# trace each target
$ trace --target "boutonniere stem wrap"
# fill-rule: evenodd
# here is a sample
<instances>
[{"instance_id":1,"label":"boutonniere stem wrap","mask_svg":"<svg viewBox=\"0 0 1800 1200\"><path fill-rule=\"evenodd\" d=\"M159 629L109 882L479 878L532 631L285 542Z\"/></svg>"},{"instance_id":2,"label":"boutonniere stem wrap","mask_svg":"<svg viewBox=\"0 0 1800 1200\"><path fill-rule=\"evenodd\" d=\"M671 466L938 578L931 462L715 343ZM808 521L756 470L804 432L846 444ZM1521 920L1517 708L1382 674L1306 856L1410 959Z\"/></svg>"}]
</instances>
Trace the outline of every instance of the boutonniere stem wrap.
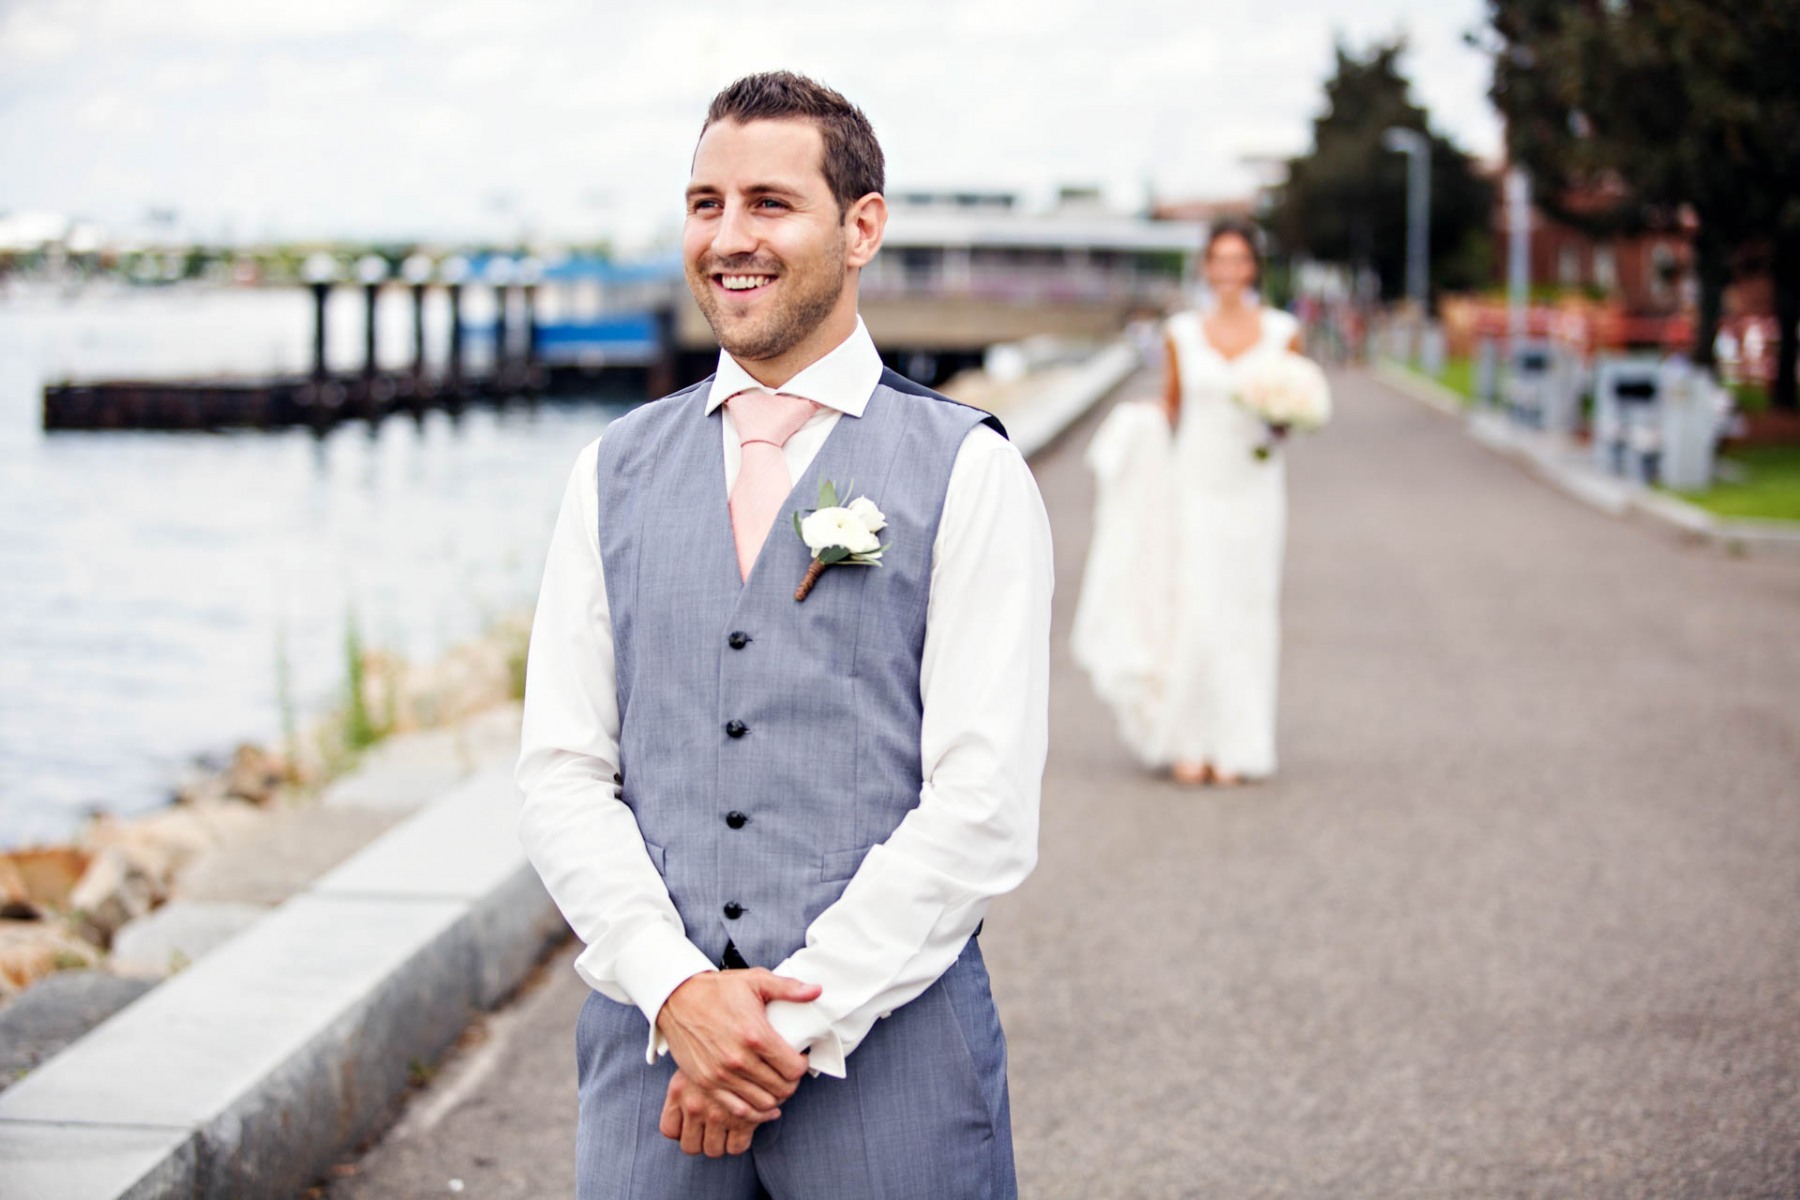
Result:
<instances>
[{"instance_id":1,"label":"boutonniere stem wrap","mask_svg":"<svg viewBox=\"0 0 1800 1200\"><path fill-rule=\"evenodd\" d=\"M812 560L804 577L794 594L795 601L804 601L827 567L839 564L879 566L882 554L887 547L876 536L886 525L885 517L874 503L865 496L840 505L839 492L831 480L821 482L818 507L805 513L794 512L793 521L796 532L812 553ZM854 490L853 483L842 492L847 496Z\"/></svg>"}]
</instances>

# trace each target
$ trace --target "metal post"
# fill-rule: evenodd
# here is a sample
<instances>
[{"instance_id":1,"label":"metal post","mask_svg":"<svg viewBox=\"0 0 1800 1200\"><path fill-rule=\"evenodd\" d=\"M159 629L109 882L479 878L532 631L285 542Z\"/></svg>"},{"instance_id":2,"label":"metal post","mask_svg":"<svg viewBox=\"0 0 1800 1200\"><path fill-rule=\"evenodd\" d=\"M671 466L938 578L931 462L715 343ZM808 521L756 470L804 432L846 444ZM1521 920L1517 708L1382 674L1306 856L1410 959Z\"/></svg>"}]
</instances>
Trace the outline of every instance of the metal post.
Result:
<instances>
[{"instance_id":1,"label":"metal post","mask_svg":"<svg viewBox=\"0 0 1800 1200\"><path fill-rule=\"evenodd\" d=\"M1409 284L1423 315L1429 312L1429 285L1428 280L1430 205L1430 142L1422 135L1418 138L1416 151L1411 155L1409 163Z\"/></svg>"},{"instance_id":2,"label":"metal post","mask_svg":"<svg viewBox=\"0 0 1800 1200\"><path fill-rule=\"evenodd\" d=\"M1526 335L1526 308L1528 301L1530 265L1530 188L1529 177L1523 168L1513 167L1508 170L1505 181L1505 196L1508 220L1508 321L1509 361Z\"/></svg>"},{"instance_id":3,"label":"metal post","mask_svg":"<svg viewBox=\"0 0 1800 1200\"><path fill-rule=\"evenodd\" d=\"M1407 221L1408 226L1407 289L1422 319L1428 314L1428 289L1430 181L1430 138L1420 131L1401 127L1391 127L1384 131L1383 145L1390 150L1405 153L1408 157L1408 182Z\"/></svg>"}]
</instances>

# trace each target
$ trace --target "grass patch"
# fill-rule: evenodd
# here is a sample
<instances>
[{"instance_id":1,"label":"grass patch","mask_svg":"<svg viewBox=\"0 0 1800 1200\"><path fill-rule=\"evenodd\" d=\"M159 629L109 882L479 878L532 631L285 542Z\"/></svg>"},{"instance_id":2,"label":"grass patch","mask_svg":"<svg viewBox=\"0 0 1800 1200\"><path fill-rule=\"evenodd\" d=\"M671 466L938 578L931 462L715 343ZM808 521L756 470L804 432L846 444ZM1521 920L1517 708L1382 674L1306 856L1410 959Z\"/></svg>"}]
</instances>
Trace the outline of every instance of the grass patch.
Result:
<instances>
[{"instance_id":1,"label":"grass patch","mask_svg":"<svg viewBox=\"0 0 1800 1200\"><path fill-rule=\"evenodd\" d=\"M1710 491L1678 493L1686 500L1720 517L1800 521L1800 446L1763 446L1735 449L1723 456L1744 468L1744 479L1734 482L1718 482Z\"/></svg>"},{"instance_id":2,"label":"grass patch","mask_svg":"<svg viewBox=\"0 0 1800 1200\"><path fill-rule=\"evenodd\" d=\"M1760 384L1746 381L1728 385L1739 410L1747 414L1763 413L1770 408L1768 389Z\"/></svg>"},{"instance_id":3,"label":"grass patch","mask_svg":"<svg viewBox=\"0 0 1800 1200\"><path fill-rule=\"evenodd\" d=\"M382 740L392 729L391 712L386 719L377 719L368 705L367 657L354 613L347 617L344 644L346 676L343 716L344 742L353 755L367 749Z\"/></svg>"},{"instance_id":4,"label":"grass patch","mask_svg":"<svg viewBox=\"0 0 1800 1200\"><path fill-rule=\"evenodd\" d=\"M1460 397L1464 408L1475 404L1475 361L1467 357L1447 357L1443 371L1435 377L1427 373L1415 362L1401 359L1387 358L1381 359L1386 363L1405 371L1421 379L1433 382L1453 392Z\"/></svg>"},{"instance_id":5,"label":"grass patch","mask_svg":"<svg viewBox=\"0 0 1800 1200\"><path fill-rule=\"evenodd\" d=\"M1443 372L1437 380L1441 385L1461 396L1466 404L1472 404L1475 399L1475 363L1472 358L1458 356L1447 358Z\"/></svg>"}]
</instances>

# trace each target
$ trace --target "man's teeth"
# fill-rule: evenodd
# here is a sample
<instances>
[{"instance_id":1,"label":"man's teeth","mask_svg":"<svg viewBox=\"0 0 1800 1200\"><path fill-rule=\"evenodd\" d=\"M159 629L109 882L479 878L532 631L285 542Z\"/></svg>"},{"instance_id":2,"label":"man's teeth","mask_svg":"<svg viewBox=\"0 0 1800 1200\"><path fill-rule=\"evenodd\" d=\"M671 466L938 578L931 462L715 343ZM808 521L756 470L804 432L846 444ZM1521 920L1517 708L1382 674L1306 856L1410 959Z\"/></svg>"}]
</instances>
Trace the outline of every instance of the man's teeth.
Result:
<instances>
[{"instance_id":1,"label":"man's teeth","mask_svg":"<svg viewBox=\"0 0 1800 1200\"><path fill-rule=\"evenodd\" d=\"M769 282L771 277L763 275L723 275L722 280L723 286L729 290L746 290L761 286Z\"/></svg>"}]
</instances>

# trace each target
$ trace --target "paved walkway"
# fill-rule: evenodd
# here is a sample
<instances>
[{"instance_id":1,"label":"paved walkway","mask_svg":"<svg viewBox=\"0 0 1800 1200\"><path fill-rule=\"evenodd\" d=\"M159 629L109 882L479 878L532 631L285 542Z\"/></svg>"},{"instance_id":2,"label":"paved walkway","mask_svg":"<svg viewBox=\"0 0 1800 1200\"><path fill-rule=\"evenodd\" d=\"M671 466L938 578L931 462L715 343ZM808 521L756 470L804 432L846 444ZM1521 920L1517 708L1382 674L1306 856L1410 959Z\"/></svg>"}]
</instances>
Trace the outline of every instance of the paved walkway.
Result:
<instances>
[{"instance_id":1,"label":"paved walkway","mask_svg":"<svg viewBox=\"0 0 1800 1200\"><path fill-rule=\"evenodd\" d=\"M1036 463L1059 543L1053 742L1038 873L990 916L984 941L1011 1042L1016 1141L1027 1200L1187 1197L1794 1197L1800 1185L1800 563L1733 558L1585 509L1466 439L1458 426L1357 373L1337 377L1338 423L1292 448L1281 777L1267 785L1227 792L1185 792L1136 771L1066 653L1093 498L1080 458L1092 421ZM573 1130L572 1028L581 993L564 955L421 1093L393 1133L329 1185L333 1200L432 1196L539 1197L569 1195Z\"/></svg>"}]
</instances>

